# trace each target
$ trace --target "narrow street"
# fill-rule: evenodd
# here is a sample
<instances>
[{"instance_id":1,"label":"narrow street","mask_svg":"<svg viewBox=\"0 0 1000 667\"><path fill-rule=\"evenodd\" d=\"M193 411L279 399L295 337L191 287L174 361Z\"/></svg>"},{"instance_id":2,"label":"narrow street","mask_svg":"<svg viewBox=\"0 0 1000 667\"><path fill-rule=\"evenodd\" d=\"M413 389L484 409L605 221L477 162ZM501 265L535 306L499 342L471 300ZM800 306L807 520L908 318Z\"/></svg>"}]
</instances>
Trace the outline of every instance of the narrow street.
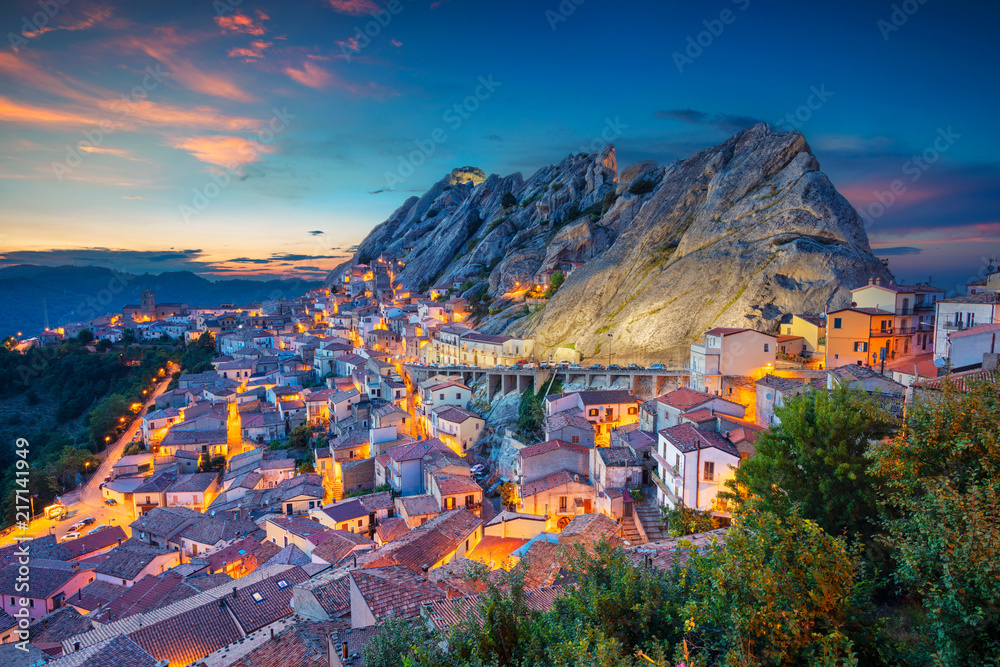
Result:
<instances>
[{"instance_id":1,"label":"narrow street","mask_svg":"<svg viewBox=\"0 0 1000 667\"><path fill-rule=\"evenodd\" d=\"M68 511L67 517L60 522L42 517L32 521L28 531L17 530L0 538L0 546L5 546L22 537L40 537L53 532L59 539L66 534L70 526L86 517L93 517L97 522L81 530L84 535L98 525L119 525L130 535L129 524L134 520L131 507L104 505L100 485L131 442L134 435L141 427L141 419L157 397L165 391L171 380L171 374L180 369L174 364L169 364L165 379L156 385L142 409L138 412L130 426L115 443L111 444L103 453L104 459L98 468L87 476L82 487L60 496ZM35 512L41 512L42 508L35 506Z\"/></svg>"}]
</instances>

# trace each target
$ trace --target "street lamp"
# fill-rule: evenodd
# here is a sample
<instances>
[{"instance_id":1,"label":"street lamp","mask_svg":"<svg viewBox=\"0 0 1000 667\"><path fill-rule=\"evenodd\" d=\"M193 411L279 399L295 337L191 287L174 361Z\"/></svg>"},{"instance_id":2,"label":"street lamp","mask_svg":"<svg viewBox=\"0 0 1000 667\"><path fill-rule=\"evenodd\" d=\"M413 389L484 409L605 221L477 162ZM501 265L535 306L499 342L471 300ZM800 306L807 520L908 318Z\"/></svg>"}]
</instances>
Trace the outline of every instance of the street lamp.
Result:
<instances>
[{"instance_id":1,"label":"street lamp","mask_svg":"<svg viewBox=\"0 0 1000 667\"><path fill-rule=\"evenodd\" d=\"M613 355L611 347L611 342L609 342L609 348L608 346L609 355L609 359L608 364L610 368L611 362L611 360ZM613 334L610 333L606 334L609 339L612 339L612 335Z\"/></svg>"}]
</instances>

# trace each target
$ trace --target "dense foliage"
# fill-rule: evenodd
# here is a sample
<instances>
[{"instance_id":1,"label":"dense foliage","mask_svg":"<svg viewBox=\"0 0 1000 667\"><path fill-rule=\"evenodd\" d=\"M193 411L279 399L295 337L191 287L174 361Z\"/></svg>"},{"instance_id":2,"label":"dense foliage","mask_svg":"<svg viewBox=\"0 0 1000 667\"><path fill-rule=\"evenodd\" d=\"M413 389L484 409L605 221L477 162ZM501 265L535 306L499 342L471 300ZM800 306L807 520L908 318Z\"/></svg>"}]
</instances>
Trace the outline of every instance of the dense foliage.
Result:
<instances>
[{"instance_id":1,"label":"dense foliage","mask_svg":"<svg viewBox=\"0 0 1000 667\"><path fill-rule=\"evenodd\" d=\"M827 532L836 536L856 536L868 539L877 531L879 478L869 473L865 454L870 442L889 437L898 426L898 421L880 407L876 400L862 392L839 388L830 392L816 391L797 396L775 410L781 426L765 431L755 444L756 454L741 464L736 472L730 498L736 500L752 495L765 510L785 515L796 505L804 517L815 521Z\"/></svg>"},{"instance_id":2,"label":"dense foliage","mask_svg":"<svg viewBox=\"0 0 1000 667\"><path fill-rule=\"evenodd\" d=\"M56 496L75 487L85 474L95 470L99 460L95 455L110 441L115 440L136 416L137 405L146 401L148 391L161 379L168 362L179 362L186 373L193 368L210 369L215 347L210 334L179 353L164 346L103 347L107 352L91 353L78 339L72 339L59 346L27 349L23 354L0 346L0 408L4 412L0 428L0 470L6 471L0 481L0 496L4 503L2 519L5 526L13 521L15 505L14 449L18 437L29 441L28 459L31 464L30 489L35 499L35 511L51 503Z\"/></svg>"},{"instance_id":3,"label":"dense foliage","mask_svg":"<svg viewBox=\"0 0 1000 667\"><path fill-rule=\"evenodd\" d=\"M920 596L928 616L927 636L932 637L935 663L949 665L1000 665L1000 384L988 384L966 394L952 390L944 392L939 402L920 403L910 410L905 428L891 441L876 444L870 451L874 469L884 480L886 543L891 547L898 564L896 575L900 584Z\"/></svg>"},{"instance_id":4,"label":"dense foliage","mask_svg":"<svg viewBox=\"0 0 1000 667\"><path fill-rule=\"evenodd\" d=\"M397 619L377 633L378 663L386 667L573 666L602 667L652 665L675 667L794 665L1000 665L1000 420L1000 384L977 386L970 393L945 392L940 401L911 405L903 426L878 409L878 397L841 390L797 396L778 412L782 423L756 443L762 463L747 467L730 490L736 508L724 541L697 550L684 544L669 558L648 565L640 553L630 554L603 542L591 554L578 547L562 554L564 591L549 611L532 610L525 588L525 562L508 571L471 573L486 585L476 607L447 632L405 631ZM681 534L710 527L706 517L697 512L667 513ZM885 548L895 567L887 569L874 544ZM537 395L527 391L528 406L536 410ZM887 593L886 577L892 577L898 590Z\"/></svg>"}]
</instances>

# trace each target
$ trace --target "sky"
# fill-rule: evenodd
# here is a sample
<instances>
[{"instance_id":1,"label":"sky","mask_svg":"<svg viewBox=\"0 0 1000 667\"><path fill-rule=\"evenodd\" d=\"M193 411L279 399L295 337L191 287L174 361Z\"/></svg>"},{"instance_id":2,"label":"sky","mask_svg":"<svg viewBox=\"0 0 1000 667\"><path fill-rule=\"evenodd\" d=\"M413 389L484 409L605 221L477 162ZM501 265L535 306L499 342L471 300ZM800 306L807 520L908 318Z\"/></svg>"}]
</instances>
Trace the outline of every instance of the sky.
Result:
<instances>
[{"instance_id":1,"label":"sky","mask_svg":"<svg viewBox=\"0 0 1000 667\"><path fill-rule=\"evenodd\" d=\"M613 2L594 0L471 2L452 0L304 0L293 2L242 0L7 0L0 11L0 238L0 264L94 264L131 272L189 270L208 277L274 275L316 278L343 261L372 228L456 166L476 166L491 174L530 173L573 153L615 144L620 167L645 158L668 163L715 144L758 120L804 134L825 173L862 215L873 247L901 282L932 280L948 289L980 276L1000 248L1000 134L996 125L999 4L931 0L768 3L752 0Z\"/></svg>"}]
</instances>

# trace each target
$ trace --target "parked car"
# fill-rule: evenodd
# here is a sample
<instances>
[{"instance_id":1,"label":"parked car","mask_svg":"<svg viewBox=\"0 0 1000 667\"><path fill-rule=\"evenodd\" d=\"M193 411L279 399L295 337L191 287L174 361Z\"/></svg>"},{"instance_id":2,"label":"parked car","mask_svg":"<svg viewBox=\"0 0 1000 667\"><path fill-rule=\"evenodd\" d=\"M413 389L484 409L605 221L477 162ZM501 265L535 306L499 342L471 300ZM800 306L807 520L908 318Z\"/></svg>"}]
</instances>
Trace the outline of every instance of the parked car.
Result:
<instances>
[{"instance_id":1,"label":"parked car","mask_svg":"<svg viewBox=\"0 0 1000 667\"><path fill-rule=\"evenodd\" d=\"M627 368L631 370L641 370L644 368L643 367L639 365L634 363L629 363L631 364L628 364Z\"/></svg>"},{"instance_id":2,"label":"parked car","mask_svg":"<svg viewBox=\"0 0 1000 667\"><path fill-rule=\"evenodd\" d=\"M132 441L136 442L140 440L142 436L141 430L137 430L133 436Z\"/></svg>"},{"instance_id":3,"label":"parked car","mask_svg":"<svg viewBox=\"0 0 1000 667\"><path fill-rule=\"evenodd\" d=\"M594 364L587 367L590 370L602 370L604 369L602 365L598 364Z\"/></svg>"},{"instance_id":4,"label":"parked car","mask_svg":"<svg viewBox=\"0 0 1000 667\"><path fill-rule=\"evenodd\" d=\"M68 532L58 541L62 542L77 539L81 537L81 533L77 532Z\"/></svg>"},{"instance_id":5,"label":"parked car","mask_svg":"<svg viewBox=\"0 0 1000 667\"><path fill-rule=\"evenodd\" d=\"M96 523L96 518L92 517L87 517L80 520L80 524L87 525L91 525L95 523Z\"/></svg>"},{"instance_id":6,"label":"parked car","mask_svg":"<svg viewBox=\"0 0 1000 667\"><path fill-rule=\"evenodd\" d=\"M608 371L609 370L622 370L622 367L618 365L614 364L607 366Z\"/></svg>"},{"instance_id":7,"label":"parked car","mask_svg":"<svg viewBox=\"0 0 1000 667\"><path fill-rule=\"evenodd\" d=\"M85 523L84 525L82 522L78 522L68 527L68 532L77 532L84 527Z\"/></svg>"},{"instance_id":8,"label":"parked car","mask_svg":"<svg viewBox=\"0 0 1000 667\"><path fill-rule=\"evenodd\" d=\"M117 500L113 498L109 498L104 501L106 505L113 506L117 505Z\"/></svg>"},{"instance_id":9,"label":"parked car","mask_svg":"<svg viewBox=\"0 0 1000 667\"><path fill-rule=\"evenodd\" d=\"M109 525L99 525L88 532L88 535L94 534L110 527Z\"/></svg>"},{"instance_id":10,"label":"parked car","mask_svg":"<svg viewBox=\"0 0 1000 667\"><path fill-rule=\"evenodd\" d=\"M580 370L584 367L578 364L570 364L567 368L574 370Z\"/></svg>"},{"instance_id":11,"label":"parked car","mask_svg":"<svg viewBox=\"0 0 1000 667\"><path fill-rule=\"evenodd\" d=\"M650 370L663 370L664 368L663 364L659 363L651 365L647 368Z\"/></svg>"},{"instance_id":12,"label":"parked car","mask_svg":"<svg viewBox=\"0 0 1000 667\"><path fill-rule=\"evenodd\" d=\"M475 475L476 474L482 473L486 471L486 466L482 464L477 464L472 466L470 470L471 474Z\"/></svg>"}]
</instances>

